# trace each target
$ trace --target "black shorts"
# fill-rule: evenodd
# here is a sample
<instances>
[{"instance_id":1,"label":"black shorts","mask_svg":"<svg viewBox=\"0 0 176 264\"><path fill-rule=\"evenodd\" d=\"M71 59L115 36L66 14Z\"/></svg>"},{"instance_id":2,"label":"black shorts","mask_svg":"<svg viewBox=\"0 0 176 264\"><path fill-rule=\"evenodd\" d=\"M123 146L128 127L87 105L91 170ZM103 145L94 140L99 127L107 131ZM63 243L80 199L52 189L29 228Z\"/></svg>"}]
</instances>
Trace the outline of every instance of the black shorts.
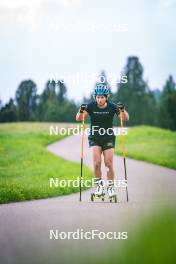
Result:
<instances>
[{"instance_id":1,"label":"black shorts","mask_svg":"<svg viewBox=\"0 0 176 264\"><path fill-rule=\"evenodd\" d=\"M103 139L103 138L101 139L89 138L89 147L96 146L100 146L102 149L102 151L107 150L105 149L115 148L115 138L116 140L115 136L112 138L107 138Z\"/></svg>"}]
</instances>

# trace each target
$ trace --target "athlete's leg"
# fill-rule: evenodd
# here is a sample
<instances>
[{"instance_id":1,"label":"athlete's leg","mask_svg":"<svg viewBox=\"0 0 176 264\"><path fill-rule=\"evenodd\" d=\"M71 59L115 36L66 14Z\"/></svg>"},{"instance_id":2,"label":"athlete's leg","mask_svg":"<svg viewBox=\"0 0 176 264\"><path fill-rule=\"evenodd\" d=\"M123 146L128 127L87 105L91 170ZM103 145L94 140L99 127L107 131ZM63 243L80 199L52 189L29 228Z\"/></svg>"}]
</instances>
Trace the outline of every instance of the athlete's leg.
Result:
<instances>
[{"instance_id":1,"label":"athlete's leg","mask_svg":"<svg viewBox=\"0 0 176 264\"><path fill-rule=\"evenodd\" d=\"M100 146L93 146L91 147L92 151L93 163L94 170L94 174L96 178L100 178L100 180L102 175L101 168L101 156L102 150Z\"/></svg>"},{"instance_id":2,"label":"athlete's leg","mask_svg":"<svg viewBox=\"0 0 176 264\"><path fill-rule=\"evenodd\" d=\"M95 192L92 194L93 196L104 197L104 186L103 182L101 178L102 177L101 166L101 161L102 147L101 147L97 145L91 147L92 149L93 158L94 172L95 177L94 179L94 183L96 187L97 185Z\"/></svg>"},{"instance_id":3,"label":"athlete's leg","mask_svg":"<svg viewBox=\"0 0 176 264\"><path fill-rule=\"evenodd\" d=\"M114 175L113 162L114 152L114 148L110 148L103 151L104 158L104 162L107 169L107 179L110 180L114 180Z\"/></svg>"}]
</instances>

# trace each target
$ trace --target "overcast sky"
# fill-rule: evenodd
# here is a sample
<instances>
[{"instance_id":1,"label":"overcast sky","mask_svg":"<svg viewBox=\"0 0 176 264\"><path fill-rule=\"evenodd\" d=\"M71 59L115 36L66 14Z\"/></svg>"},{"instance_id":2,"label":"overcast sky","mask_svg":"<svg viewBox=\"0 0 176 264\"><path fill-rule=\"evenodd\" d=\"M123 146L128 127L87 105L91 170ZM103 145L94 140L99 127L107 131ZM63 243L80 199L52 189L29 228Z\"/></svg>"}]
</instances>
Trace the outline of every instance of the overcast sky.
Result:
<instances>
[{"instance_id":1,"label":"overcast sky","mask_svg":"<svg viewBox=\"0 0 176 264\"><path fill-rule=\"evenodd\" d=\"M148 81L149 85L152 89L162 87L169 74L172 74L176 80L176 7L176 0L150 0L146 1L138 0L125 0L121 1L115 0L39 0L0 0L0 65L1 75L0 98L5 102L14 96L17 87L22 80L30 78L36 82L39 92L42 91L46 82L49 78L51 73L58 77L63 76L67 78L70 76L80 79L76 82L65 80L68 90L68 96L76 100L80 100L84 95L88 95L92 90L95 81L92 77L88 82L81 80L81 78L99 74L103 68L109 76L119 75L126 63L127 57L131 55L139 56L141 62L144 67L144 78ZM116 86L112 84L112 90Z\"/></svg>"}]
</instances>

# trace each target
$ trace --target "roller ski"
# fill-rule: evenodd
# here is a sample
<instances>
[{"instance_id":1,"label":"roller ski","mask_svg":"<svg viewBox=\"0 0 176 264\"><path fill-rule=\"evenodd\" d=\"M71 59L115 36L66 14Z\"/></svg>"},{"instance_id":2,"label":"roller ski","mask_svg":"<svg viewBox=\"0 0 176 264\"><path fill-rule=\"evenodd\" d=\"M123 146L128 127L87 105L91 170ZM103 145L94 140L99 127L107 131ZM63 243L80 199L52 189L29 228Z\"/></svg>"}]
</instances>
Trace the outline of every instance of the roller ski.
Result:
<instances>
[{"instance_id":1,"label":"roller ski","mask_svg":"<svg viewBox=\"0 0 176 264\"><path fill-rule=\"evenodd\" d=\"M110 183L107 188L107 195L110 202L114 202L117 203L117 195L115 191L113 183Z\"/></svg>"},{"instance_id":2,"label":"roller ski","mask_svg":"<svg viewBox=\"0 0 176 264\"><path fill-rule=\"evenodd\" d=\"M96 189L94 193L91 193L91 201L93 202L95 200L99 200L104 201L105 197L104 189L103 180L98 179L98 181L96 178L95 183L97 185Z\"/></svg>"}]
</instances>

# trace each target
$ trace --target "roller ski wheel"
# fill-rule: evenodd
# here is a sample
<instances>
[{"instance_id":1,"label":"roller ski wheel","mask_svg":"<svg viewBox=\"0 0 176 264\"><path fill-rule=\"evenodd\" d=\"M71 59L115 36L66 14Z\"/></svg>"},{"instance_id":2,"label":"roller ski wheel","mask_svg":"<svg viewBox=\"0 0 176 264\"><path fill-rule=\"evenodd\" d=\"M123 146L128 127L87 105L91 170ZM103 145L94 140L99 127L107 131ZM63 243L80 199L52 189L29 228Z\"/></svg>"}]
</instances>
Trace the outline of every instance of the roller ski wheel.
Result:
<instances>
[{"instance_id":1,"label":"roller ski wheel","mask_svg":"<svg viewBox=\"0 0 176 264\"><path fill-rule=\"evenodd\" d=\"M103 201L105 200L105 194L99 195L93 194L95 193L91 193L91 201L93 202L95 199Z\"/></svg>"},{"instance_id":2,"label":"roller ski wheel","mask_svg":"<svg viewBox=\"0 0 176 264\"><path fill-rule=\"evenodd\" d=\"M114 187L114 185L110 184L107 188L107 192L108 198L111 204L113 202L117 203L117 197Z\"/></svg>"},{"instance_id":3,"label":"roller ski wheel","mask_svg":"<svg viewBox=\"0 0 176 264\"><path fill-rule=\"evenodd\" d=\"M102 180L101 179L97 179L99 180L95 180L97 181L95 182L97 186L94 193L91 194L91 201L94 201L95 199L99 200L104 201L104 195L105 197L104 188L102 182Z\"/></svg>"},{"instance_id":4,"label":"roller ski wheel","mask_svg":"<svg viewBox=\"0 0 176 264\"><path fill-rule=\"evenodd\" d=\"M115 196L109 197L109 199L110 203L115 202L113 203L117 203L117 195L113 195Z\"/></svg>"},{"instance_id":5,"label":"roller ski wheel","mask_svg":"<svg viewBox=\"0 0 176 264\"><path fill-rule=\"evenodd\" d=\"M94 193L91 193L91 200L93 203L94 199L94 195L95 197Z\"/></svg>"}]
</instances>

